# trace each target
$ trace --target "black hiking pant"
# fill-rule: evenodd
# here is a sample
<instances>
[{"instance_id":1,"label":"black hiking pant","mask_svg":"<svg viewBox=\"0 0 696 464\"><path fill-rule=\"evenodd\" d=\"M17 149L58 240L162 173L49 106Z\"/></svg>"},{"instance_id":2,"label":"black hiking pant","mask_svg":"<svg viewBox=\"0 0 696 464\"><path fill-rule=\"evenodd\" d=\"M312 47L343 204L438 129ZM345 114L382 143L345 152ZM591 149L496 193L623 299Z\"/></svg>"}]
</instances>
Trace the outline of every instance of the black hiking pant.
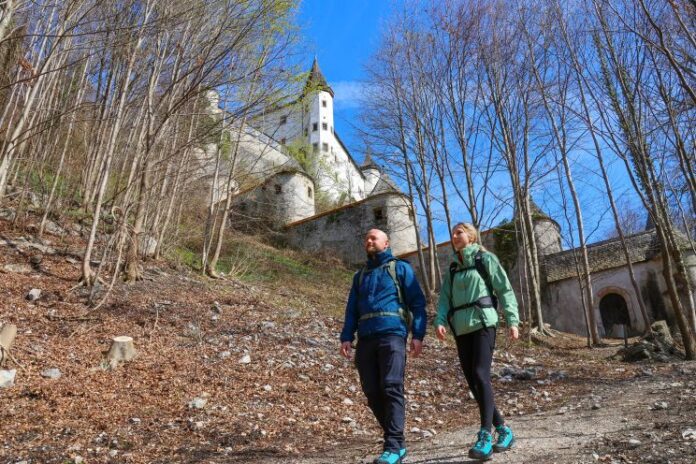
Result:
<instances>
[{"instance_id":1,"label":"black hiking pant","mask_svg":"<svg viewBox=\"0 0 696 464\"><path fill-rule=\"evenodd\" d=\"M406 360L406 341L404 337L397 335L384 335L359 340L356 349L356 363L360 378L362 389L368 400L368 404L382 428L384 436L384 450L396 453L405 446L404 431L405 421L404 376Z\"/></svg>"},{"instance_id":2,"label":"black hiking pant","mask_svg":"<svg viewBox=\"0 0 696 464\"><path fill-rule=\"evenodd\" d=\"M496 337L496 327L488 327L470 333L457 336L456 341L459 359L464 374L470 389L479 407L481 427L492 432L492 426L499 426L504 424L504 420L495 406L491 378L491 367Z\"/></svg>"}]
</instances>

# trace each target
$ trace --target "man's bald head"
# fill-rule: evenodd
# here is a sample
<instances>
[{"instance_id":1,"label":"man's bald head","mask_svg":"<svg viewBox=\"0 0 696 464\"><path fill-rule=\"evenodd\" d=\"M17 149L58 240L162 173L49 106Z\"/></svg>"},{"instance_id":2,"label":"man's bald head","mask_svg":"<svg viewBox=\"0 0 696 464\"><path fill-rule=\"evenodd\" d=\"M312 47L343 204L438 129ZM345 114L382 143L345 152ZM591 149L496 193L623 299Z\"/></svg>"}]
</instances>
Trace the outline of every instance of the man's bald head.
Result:
<instances>
[{"instance_id":1,"label":"man's bald head","mask_svg":"<svg viewBox=\"0 0 696 464\"><path fill-rule=\"evenodd\" d=\"M370 257L385 250L389 247L389 238L386 233L379 229L372 229L368 231L365 237L365 241L364 243L366 252Z\"/></svg>"}]
</instances>

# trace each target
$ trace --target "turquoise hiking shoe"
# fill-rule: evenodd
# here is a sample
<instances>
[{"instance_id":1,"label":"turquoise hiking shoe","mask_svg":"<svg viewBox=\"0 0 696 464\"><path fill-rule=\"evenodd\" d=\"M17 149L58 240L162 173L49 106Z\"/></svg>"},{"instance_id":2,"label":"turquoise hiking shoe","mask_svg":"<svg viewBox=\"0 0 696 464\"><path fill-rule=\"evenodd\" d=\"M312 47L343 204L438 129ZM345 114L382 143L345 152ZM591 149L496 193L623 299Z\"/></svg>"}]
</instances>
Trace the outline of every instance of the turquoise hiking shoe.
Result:
<instances>
[{"instance_id":1,"label":"turquoise hiking shoe","mask_svg":"<svg viewBox=\"0 0 696 464\"><path fill-rule=\"evenodd\" d=\"M486 430L482 428L477 435L477 440L474 446L469 450L468 454L469 458L483 461L490 459L493 452L492 439L491 433Z\"/></svg>"},{"instance_id":2,"label":"turquoise hiking shoe","mask_svg":"<svg viewBox=\"0 0 696 464\"><path fill-rule=\"evenodd\" d=\"M401 457L400 453L395 453L388 451L384 451L381 456L374 460L372 464L401 464Z\"/></svg>"},{"instance_id":3,"label":"turquoise hiking shoe","mask_svg":"<svg viewBox=\"0 0 696 464\"><path fill-rule=\"evenodd\" d=\"M407 451L406 448L403 448L399 450L399 454L401 459L403 460L406 456L407 455Z\"/></svg>"},{"instance_id":4,"label":"turquoise hiking shoe","mask_svg":"<svg viewBox=\"0 0 696 464\"><path fill-rule=\"evenodd\" d=\"M493 450L496 452L501 452L506 451L512 447L515 442L515 438L511 428L505 425L503 425L496 427L497 437L496 443L493 446Z\"/></svg>"}]
</instances>

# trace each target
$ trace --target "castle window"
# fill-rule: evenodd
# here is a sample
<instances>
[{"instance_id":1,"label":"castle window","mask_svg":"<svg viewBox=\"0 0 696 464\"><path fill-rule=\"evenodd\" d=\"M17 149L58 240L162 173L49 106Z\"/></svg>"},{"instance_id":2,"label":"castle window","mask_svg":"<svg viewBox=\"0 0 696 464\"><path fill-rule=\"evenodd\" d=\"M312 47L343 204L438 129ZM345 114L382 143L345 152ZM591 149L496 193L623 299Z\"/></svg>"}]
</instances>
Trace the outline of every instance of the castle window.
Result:
<instances>
[{"instance_id":1,"label":"castle window","mask_svg":"<svg viewBox=\"0 0 696 464\"><path fill-rule=\"evenodd\" d=\"M318 123L312 123L312 131L315 132L318 130Z\"/></svg>"},{"instance_id":2,"label":"castle window","mask_svg":"<svg viewBox=\"0 0 696 464\"><path fill-rule=\"evenodd\" d=\"M329 147L328 143L322 143L322 151L327 152L329 151Z\"/></svg>"},{"instance_id":3,"label":"castle window","mask_svg":"<svg viewBox=\"0 0 696 464\"><path fill-rule=\"evenodd\" d=\"M278 194L282 193L282 186L278 184L276 184L275 187L275 193Z\"/></svg>"},{"instance_id":4,"label":"castle window","mask_svg":"<svg viewBox=\"0 0 696 464\"><path fill-rule=\"evenodd\" d=\"M374 219L376 221L380 221L384 219L384 213L382 208L375 208L373 209Z\"/></svg>"},{"instance_id":5,"label":"castle window","mask_svg":"<svg viewBox=\"0 0 696 464\"><path fill-rule=\"evenodd\" d=\"M282 138L281 140L281 144L285 145L286 143L286 138Z\"/></svg>"},{"instance_id":6,"label":"castle window","mask_svg":"<svg viewBox=\"0 0 696 464\"><path fill-rule=\"evenodd\" d=\"M327 103L326 100L322 100L322 107L326 108L327 107Z\"/></svg>"},{"instance_id":7,"label":"castle window","mask_svg":"<svg viewBox=\"0 0 696 464\"><path fill-rule=\"evenodd\" d=\"M304 131L304 135L305 137L308 136L308 128L305 128Z\"/></svg>"},{"instance_id":8,"label":"castle window","mask_svg":"<svg viewBox=\"0 0 696 464\"><path fill-rule=\"evenodd\" d=\"M313 188L309 187L307 189L308 198L312 198L312 193L313 195L312 189Z\"/></svg>"},{"instance_id":9,"label":"castle window","mask_svg":"<svg viewBox=\"0 0 696 464\"><path fill-rule=\"evenodd\" d=\"M328 130L328 126L327 123L322 123L322 130Z\"/></svg>"},{"instance_id":10,"label":"castle window","mask_svg":"<svg viewBox=\"0 0 696 464\"><path fill-rule=\"evenodd\" d=\"M313 149L313 153L317 153L319 150L319 148L318 143L313 143L312 145Z\"/></svg>"},{"instance_id":11,"label":"castle window","mask_svg":"<svg viewBox=\"0 0 696 464\"><path fill-rule=\"evenodd\" d=\"M283 125L287 123L287 116L281 116L280 119L280 125Z\"/></svg>"}]
</instances>

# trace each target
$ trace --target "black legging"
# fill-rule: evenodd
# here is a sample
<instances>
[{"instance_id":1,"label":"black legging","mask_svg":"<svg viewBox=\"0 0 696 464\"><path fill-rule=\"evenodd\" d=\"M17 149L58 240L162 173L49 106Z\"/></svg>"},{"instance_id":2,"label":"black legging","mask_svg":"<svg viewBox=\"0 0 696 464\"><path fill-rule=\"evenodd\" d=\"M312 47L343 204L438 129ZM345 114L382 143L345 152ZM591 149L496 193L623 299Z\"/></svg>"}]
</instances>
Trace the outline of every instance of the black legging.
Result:
<instances>
[{"instance_id":1,"label":"black legging","mask_svg":"<svg viewBox=\"0 0 696 464\"><path fill-rule=\"evenodd\" d=\"M471 391L479 406L481 427L491 432L493 426L497 427L504 424L504 420L495 406L491 381L491 367L496 336L496 327L488 327L466 334L457 336L456 341L460 363Z\"/></svg>"}]
</instances>

